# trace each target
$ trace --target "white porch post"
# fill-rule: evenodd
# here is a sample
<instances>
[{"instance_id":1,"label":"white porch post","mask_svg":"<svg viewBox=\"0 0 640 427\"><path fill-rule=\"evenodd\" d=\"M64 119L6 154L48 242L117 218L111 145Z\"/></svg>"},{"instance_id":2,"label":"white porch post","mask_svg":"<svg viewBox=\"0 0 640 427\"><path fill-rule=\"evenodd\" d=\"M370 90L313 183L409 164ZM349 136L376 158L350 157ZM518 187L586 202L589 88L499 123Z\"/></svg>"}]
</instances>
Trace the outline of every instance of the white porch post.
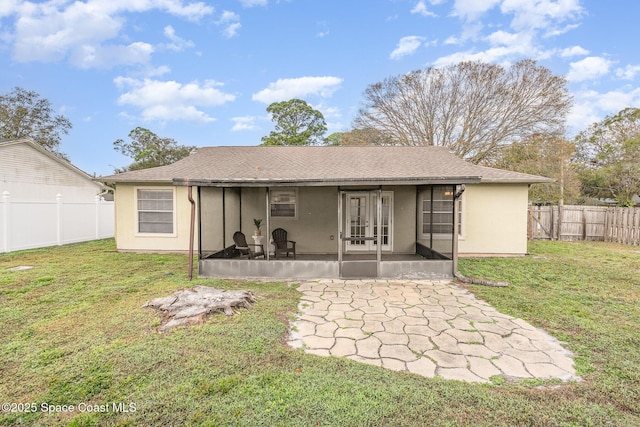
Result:
<instances>
[{"instance_id":1,"label":"white porch post","mask_svg":"<svg viewBox=\"0 0 640 427\"><path fill-rule=\"evenodd\" d=\"M377 231L376 229L377 237L376 242L377 244L376 248L377 252L377 277L380 277L381 271L381 265L382 243L382 186L377 191L377 202L376 206L377 226Z\"/></svg>"},{"instance_id":2,"label":"white porch post","mask_svg":"<svg viewBox=\"0 0 640 427\"><path fill-rule=\"evenodd\" d=\"M265 258L268 262L270 259L271 237L270 224L270 188L266 186L266 221L267 243L263 247L265 254Z\"/></svg>"},{"instance_id":3,"label":"white porch post","mask_svg":"<svg viewBox=\"0 0 640 427\"><path fill-rule=\"evenodd\" d=\"M342 216L343 206L343 198L344 192L338 188L338 234L337 238L338 242L338 254L339 272L339 276L342 277L342 270L343 248L343 220Z\"/></svg>"},{"instance_id":4,"label":"white porch post","mask_svg":"<svg viewBox=\"0 0 640 427\"><path fill-rule=\"evenodd\" d=\"M458 186L454 184L453 207L453 232L452 253L453 269L452 274L455 275L458 271L458 245L459 223L458 219L459 217L459 198L462 193L458 193Z\"/></svg>"},{"instance_id":5,"label":"white porch post","mask_svg":"<svg viewBox=\"0 0 640 427\"><path fill-rule=\"evenodd\" d=\"M188 280L191 281L193 277L193 253L195 226L195 210L196 204L193 198L193 186L189 184L188 188L188 192L187 196L191 206L190 209L190 226L189 237L188 260L189 264L188 271Z\"/></svg>"}]
</instances>

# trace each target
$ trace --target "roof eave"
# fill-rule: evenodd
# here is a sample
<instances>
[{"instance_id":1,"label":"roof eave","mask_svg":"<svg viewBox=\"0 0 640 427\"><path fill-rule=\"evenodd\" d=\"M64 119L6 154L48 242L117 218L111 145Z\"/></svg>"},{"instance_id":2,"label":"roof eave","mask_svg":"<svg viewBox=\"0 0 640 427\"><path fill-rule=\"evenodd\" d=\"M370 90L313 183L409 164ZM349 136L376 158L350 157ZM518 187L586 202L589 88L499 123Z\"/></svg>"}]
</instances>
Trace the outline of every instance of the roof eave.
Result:
<instances>
[{"instance_id":1,"label":"roof eave","mask_svg":"<svg viewBox=\"0 0 640 427\"><path fill-rule=\"evenodd\" d=\"M104 178L98 177L100 178L94 178L93 181L107 185L119 184L123 183L130 184L138 184L167 185L172 185L173 183L171 179L124 179L110 178L108 177Z\"/></svg>"},{"instance_id":2,"label":"roof eave","mask_svg":"<svg viewBox=\"0 0 640 427\"><path fill-rule=\"evenodd\" d=\"M514 184L530 184L553 183L557 180L549 178L540 177L536 178L526 178L514 179L492 178L483 178L480 183L491 183Z\"/></svg>"},{"instance_id":3,"label":"roof eave","mask_svg":"<svg viewBox=\"0 0 640 427\"><path fill-rule=\"evenodd\" d=\"M338 178L334 179L244 179L233 180L231 179L223 180L201 179L173 178L173 184L177 186L247 187L290 187L295 186L302 187L304 186L313 187L368 185L422 185L445 184L469 184L481 182L481 176L460 176L456 177L433 177L411 178L377 178L355 179Z\"/></svg>"}]
</instances>

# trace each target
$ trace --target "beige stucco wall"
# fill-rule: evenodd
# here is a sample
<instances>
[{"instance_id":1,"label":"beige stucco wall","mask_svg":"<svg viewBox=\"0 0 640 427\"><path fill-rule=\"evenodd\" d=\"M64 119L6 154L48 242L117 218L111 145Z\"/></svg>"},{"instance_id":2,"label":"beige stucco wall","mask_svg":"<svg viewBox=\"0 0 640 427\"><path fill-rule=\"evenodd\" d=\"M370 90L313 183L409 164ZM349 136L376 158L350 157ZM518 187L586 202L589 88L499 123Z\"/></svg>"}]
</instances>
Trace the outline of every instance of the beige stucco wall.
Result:
<instances>
[{"instance_id":1,"label":"beige stucco wall","mask_svg":"<svg viewBox=\"0 0 640 427\"><path fill-rule=\"evenodd\" d=\"M527 222L528 184L474 184L467 185L463 198L462 227L458 250L459 254L500 254L521 255L527 253Z\"/></svg>"},{"instance_id":2,"label":"beige stucco wall","mask_svg":"<svg viewBox=\"0 0 640 427\"><path fill-rule=\"evenodd\" d=\"M168 185L141 186L133 184L117 184L115 194L116 224L116 233L115 231L117 249L125 251L178 252L188 251L189 241L191 206L187 197L188 187L176 187ZM146 189L157 188L166 189L170 188L174 190L174 208L175 221L174 233L170 235L159 234L155 235L137 233L137 225L136 194L137 187ZM196 229L194 247L198 248L198 234ZM193 196L196 201L196 192L194 188Z\"/></svg>"},{"instance_id":3,"label":"beige stucco wall","mask_svg":"<svg viewBox=\"0 0 640 427\"><path fill-rule=\"evenodd\" d=\"M528 186L524 184L468 184L463 196L462 225L459 246L459 254L524 254L527 250L527 218ZM297 253L336 253L338 249L338 189L334 187L299 187L298 192L298 210L296 218L271 218L270 230L281 227L288 231L289 239L297 241ZM116 188L116 238L118 249L137 251L188 251L190 206L187 197L187 187L163 187L175 189L176 229L174 235L137 235L136 230L135 190L139 187L132 184L118 184ZM263 218L262 232L266 235L266 188L225 189L225 246L233 244L232 236L235 231L242 230L248 238L254 233L253 218ZM415 216L417 211L415 186L401 187L384 187L383 191L393 191L394 218L393 249L394 253L415 253L416 223ZM204 252L223 249L222 230L222 188L203 188L200 194L202 217L202 247ZM441 242L435 239L433 249L445 251L450 245L450 240ZM196 249L198 235L196 230Z\"/></svg>"}]
</instances>

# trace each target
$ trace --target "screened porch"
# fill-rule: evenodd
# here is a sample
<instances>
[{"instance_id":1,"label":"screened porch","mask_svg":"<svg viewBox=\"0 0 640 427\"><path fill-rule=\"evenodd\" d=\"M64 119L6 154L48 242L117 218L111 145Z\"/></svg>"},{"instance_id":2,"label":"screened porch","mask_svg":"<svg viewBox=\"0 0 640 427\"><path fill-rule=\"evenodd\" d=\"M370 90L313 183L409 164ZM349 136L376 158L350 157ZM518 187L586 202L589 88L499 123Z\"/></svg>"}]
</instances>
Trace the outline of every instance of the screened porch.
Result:
<instances>
[{"instance_id":1,"label":"screened porch","mask_svg":"<svg viewBox=\"0 0 640 427\"><path fill-rule=\"evenodd\" d=\"M457 232L461 216L459 199L465 186L449 184L445 185L346 186L246 187L227 187L203 186L197 187L197 203L199 275L205 277L338 278L353 278L358 277L430 279L451 278L456 268ZM295 257L276 256L271 233L277 228L286 229L289 240L295 241ZM260 249L261 255L254 258L242 257L233 238L238 231L244 235L248 244ZM261 234L256 236L254 219L261 219Z\"/></svg>"}]
</instances>

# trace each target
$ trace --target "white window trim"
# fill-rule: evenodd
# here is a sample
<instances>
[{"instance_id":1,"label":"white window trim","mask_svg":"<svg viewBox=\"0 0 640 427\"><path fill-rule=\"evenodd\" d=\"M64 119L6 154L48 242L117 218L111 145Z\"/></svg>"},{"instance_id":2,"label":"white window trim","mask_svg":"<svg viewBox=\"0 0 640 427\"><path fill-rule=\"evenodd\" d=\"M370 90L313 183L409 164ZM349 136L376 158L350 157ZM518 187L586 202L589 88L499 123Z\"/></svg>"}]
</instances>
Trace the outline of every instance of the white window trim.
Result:
<instances>
[{"instance_id":1,"label":"white window trim","mask_svg":"<svg viewBox=\"0 0 640 427\"><path fill-rule=\"evenodd\" d=\"M176 206L177 208L176 200L177 196L175 187L159 186L138 186L134 188L134 201L133 205L134 215L134 223L135 231L134 235L137 237L155 237L164 238L177 237L177 225ZM147 233L139 231L138 190L164 190L166 191L171 190L173 195L172 198L172 209L173 233Z\"/></svg>"},{"instance_id":2,"label":"white window trim","mask_svg":"<svg viewBox=\"0 0 640 427\"><path fill-rule=\"evenodd\" d=\"M299 204L299 195L298 188L290 187L282 187L284 188L271 189L270 191L269 204L270 202L269 209L270 218L280 220L298 220ZM279 192L293 192L295 197L294 210L294 216L283 216L273 215L271 212L271 207L274 203L273 200L274 194Z\"/></svg>"}]
</instances>

